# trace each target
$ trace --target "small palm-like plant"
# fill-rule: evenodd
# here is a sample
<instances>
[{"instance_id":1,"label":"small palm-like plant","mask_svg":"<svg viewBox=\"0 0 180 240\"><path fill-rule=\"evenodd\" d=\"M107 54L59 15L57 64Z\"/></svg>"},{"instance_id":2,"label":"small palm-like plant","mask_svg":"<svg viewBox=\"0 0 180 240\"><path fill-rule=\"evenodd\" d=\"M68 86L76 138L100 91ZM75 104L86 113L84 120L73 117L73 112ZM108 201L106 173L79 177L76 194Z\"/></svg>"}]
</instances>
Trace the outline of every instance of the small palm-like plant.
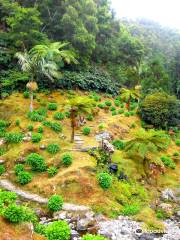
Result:
<instances>
[{"instance_id":1,"label":"small palm-like plant","mask_svg":"<svg viewBox=\"0 0 180 240\"><path fill-rule=\"evenodd\" d=\"M147 164L149 164L153 162L158 165L162 165L162 163L159 158L156 157L156 156L159 150L160 151L167 149L170 143L170 138L162 131L149 130L147 131L143 129L140 129L139 131L135 133L134 137L130 140L126 142L125 150L130 157L133 158L137 159L141 159L143 164L144 169L145 169Z\"/></svg>"},{"instance_id":2,"label":"small palm-like plant","mask_svg":"<svg viewBox=\"0 0 180 240\"><path fill-rule=\"evenodd\" d=\"M65 62L68 64L73 63L77 64L77 60L75 58L75 53L69 50L63 50L61 49L68 45L66 43L54 42L56 43L52 43L45 45L37 45L34 47L29 51L22 52L18 52L14 55L17 59L22 71L28 73L30 76L30 81L27 85L28 90L29 88L30 93L30 97L31 101L30 106L30 110L32 113L33 109L33 92L38 88L37 84L38 78L41 74L42 75L46 77L52 81L60 77L59 66L57 63Z\"/></svg>"},{"instance_id":3,"label":"small palm-like plant","mask_svg":"<svg viewBox=\"0 0 180 240\"><path fill-rule=\"evenodd\" d=\"M131 89L123 88L120 90L121 98L122 100L126 102L126 106L129 112L130 110L130 103L132 100L136 100L138 101L140 97L140 87L138 86L136 86L135 89Z\"/></svg>"},{"instance_id":4,"label":"small palm-like plant","mask_svg":"<svg viewBox=\"0 0 180 240\"><path fill-rule=\"evenodd\" d=\"M87 97L75 97L66 101L65 105L68 110L70 113L71 124L72 130L71 138L71 142L74 142L75 129L76 125L76 120L77 116L83 113L88 113L90 114L94 106L94 100L91 99Z\"/></svg>"}]
</instances>

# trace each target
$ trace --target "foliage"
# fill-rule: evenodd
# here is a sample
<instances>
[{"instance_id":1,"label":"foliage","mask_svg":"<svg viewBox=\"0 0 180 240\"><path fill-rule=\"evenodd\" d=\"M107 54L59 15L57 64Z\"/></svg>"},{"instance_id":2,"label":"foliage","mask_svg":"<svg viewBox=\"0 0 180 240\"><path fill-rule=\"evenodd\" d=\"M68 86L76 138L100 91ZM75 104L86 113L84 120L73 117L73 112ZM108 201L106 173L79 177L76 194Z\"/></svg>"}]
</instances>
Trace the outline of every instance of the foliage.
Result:
<instances>
[{"instance_id":1,"label":"foliage","mask_svg":"<svg viewBox=\"0 0 180 240\"><path fill-rule=\"evenodd\" d=\"M83 130L82 130L84 135L89 135L91 131L91 128L87 127L84 127Z\"/></svg>"},{"instance_id":2,"label":"foliage","mask_svg":"<svg viewBox=\"0 0 180 240\"><path fill-rule=\"evenodd\" d=\"M161 159L161 160L164 164L166 166L172 168L170 169L175 169L176 167L176 165L170 157L166 156L162 156Z\"/></svg>"},{"instance_id":3,"label":"foliage","mask_svg":"<svg viewBox=\"0 0 180 240\"><path fill-rule=\"evenodd\" d=\"M63 120L65 117L64 113L58 112L57 111L54 115L54 119L59 120Z\"/></svg>"},{"instance_id":4,"label":"foliage","mask_svg":"<svg viewBox=\"0 0 180 240\"><path fill-rule=\"evenodd\" d=\"M22 213L23 208L22 207L15 204L11 204L4 210L3 215L3 217L7 219L9 221L13 223L19 223L23 221L24 220L23 211Z\"/></svg>"},{"instance_id":5,"label":"foliage","mask_svg":"<svg viewBox=\"0 0 180 240\"><path fill-rule=\"evenodd\" d=\"M4 165L0 165L0 176L6 172L6 169Z\"/></svg>"},{"instance_id":6,"label":"foliage","mask_svg":"<svg viewBox=\"0 0 180 240\"><path fill-rule=\"evenodd\" d=\"M22 133L14 132L10 132L5 134L5 139L7 143L12 143L16 144L22 142L23 138L23 134Z\"/></svg>"},{"instance_id":7,"label":"foliage","mask_svg":"<svg viewBox=\"0 0 180 240\"><path fill-rule=\"evenodd\" d=\"M55 154L59 152L60 150L60 146L57 144L49 144L47 147L47 151L51 154Z\"/></svg>"},{"instance_id":8,"label":"foliage","mask_svg":"<svg viewBox=\"0 0 180 240\"><path fill-rule=\"evenodd\" d=\"M26 98L29 98L30 96L30 95L29 91L24 91L23 95L25 99Z\"/></svg>"},{"instance_id":9,"label":"foliage","mask_svg":"<svg viewBox=\"0 0 180 240\"><path fill-rule=\"evenodd\" d=\"M140 212L140 207L136 205L125 205L122 210L121 213L126 216L135 215Z\"/></svg>"},{"instance_id":10,"label":"foliage","mask_svg":"<svg viewBox=\"0 0 180 240\"><path fill-rule=\"evenodd\" d=\"M180 146L180 139L177 139L175 142L177 146Z\"/></svg>"},{"instance_id":11,"label":"foliage","mask_svg":"<svg viewBox=\"0 0 180 240\"><path fill-rule=\"evenodd\" d=\"M63 165L65 165L67 167L71 165L73 160L73 158L71 154L67 153L65 153L64 155L63 153L62 160Z\"/></svg>"},{"instance_id":12,"label":"foliage","mask_svg":"<svg viewBox=\"0 0 180 240\"><path fill-rule=\"evenodd\" d=\"M48 176L51 177L55 176L56 175L58 171L57 168L52 166L53 167L49 167L47 171L48 172Z\"/></svg>"},{"instance_id":13,"label":"foliage","mask_svg":"<svg viewBox=\"0 0 180 240\"><path fill-rule=\"evenodd\" d=\"M93 121L93 115L92 114L88 114L86 118L88 121Z\"/></svg>"},{"instance_id":14,"label":"foliage","mask_svg":"<svg viewBox=\"0 0 180 240\"><path fill-rule=\"evenodd\" d=\"M58 133L62 131L62 125L60 123L56 122L44 121L43 124L45 126L50 127L53 131Z\"/></svg>"},{"instance_id":15,"label":"foliage","mask_svg":"<svg viewBox=\"0 0 180 240\"><path fill-rule=\"evenodd\" d=\"M70 228L68 224L64 221L55 221L55 222L48 224L48 225L45 232L48 239L49 240L69 240L70 238Z\"/></svg>"},{"instance_id":16,"label":"foliage","mask_svg":"<svg viewBox=\"0 0 180 240\"><path fill-rule=\"evenodd\" d=\"M125 143L123 141L116 139L118 140L115 140L111 143L117 148L115 149L122 150L125 148Z\"/></svg>"},{"instance_id":17,"label":"foliage","mask_svg":"<svg viewBox=\"0 0 180 240\"><path fill-rule=\"evenodd\" d=\"M31 174L28 172L24 171L20 171L18 174L17 181L22 185L28 184L28 183L32 181L32 174Z\"/></svg>"},{"instance_id":18,"label":"foliage","mask_svg":"<svg viewBox=\"0 0 180 240\"><path fill-rule=\"evenodd\" d=\"M87 234L83 236L82 240L107 240L105 237L98 235Z\"/></svg>"},{"instance_id":19,"label":"foliage","mask_svg":"<svg viewBox=\"0 0 180 240\"><path fill-rule=\"evenodd\" d=\"M110 107L112 104L113 103L109 100L107 100L103 103L105 103L105 105Z\"/></svg>"},{"instance_id":20,"label":"foliage","mask_svg":"<svg viewBox=\"0 0 180 240\"><path fill-rule=\"evenodd\" d=\"M14 171L16 176L21 172L25 171L24 170L24 165L22 164L17 164L16 166L15 164Z\"/></svg>"},{"instance_id":21,"label":"foliage","mask_svg":"<svg viewBox=\"0 0 180 240\"><path fill-rule=\"evenodd\" d=\"M42 134L43 132L43 127L41 126L39 126L37 130L38 132L38 133Z\"/></svg>"},{"instance_id":22,"label":"foliage","mask_svg":"<svg viewBox=\"0 0 180 240\"><path fill-rule=\"evenodd\" d=\"M48 201L48 208L49 210L54 212L57 211L61 210L64 202L62 197L58 195L54 195L50 197Z\"/></svg>"},{"instance_id":23,"label":"foliage","mask_svg":"<svg viewBox=\"0 0 180 240\"><path fill-rule=\"evenodd\" d=\"M48 110L54 111L57 110L57 104L55 103L49 103L48 106Z\"/></svg>"},{"instance_id":24,"label":"foliage","mask_svg":"<svg viewBox=\"0 0 180 240\"><path fill-rule=\"evenodd\" d=\"M179 103L174 96L171 96L163 92L156 92L154 93L146 96L140 105L140 112L142 119L146 122L150 124L152 124L156 127L160 127L163 128L171 126L175 126L178 124L180 117L179 110L178 112L179 107Z\"/></svg>"},{"instance_id":25,"label":"foliage","mask_svg":"<svg viewBox=\"0 0 180 240\"><path fill-rule=\"evenodd\" d=\"M20 124L20 120L18 118L15 123L17 127L18 126L19 128Z\"/></svg>"},{"instance_id":26,"label":"foliage","mask_svg":"<svg viewBox=\"0 0 180 240\"><path fill-rule=\"evenodd\" d=\"M27 128L29 131L33 131L34 127L34 126L30 124L30 125L27 126Z\"/></svg>"},{"instance_id":27,"label":"foliage","mask_svg":"<svg viewBox=\"0 0 180 240\"><path fill-rule=\"evenodd\" d=\"M32 133L32 141L33 143L37 143L41 141L42 137L42 134L40 133Z\"/></svg>"},{"instance_id":28,"label":"foliage","mask_svg":"<svg viewBox=\"0 0 180 240\"><path fill-rule=\"evenodd\" d=\"M1 191L0 189L0 201L6 204L14 203L17 199L17 197L16 193L7 191Z\"/></svg>"},{"instance_id":29,"label":"foliage","mask_svg":"<svg viewBox=\"0 0 180 240\"><path fill-rule=\"evenodd\" d=\"M37 223L34 227L34 231L39 234L41 235L45 235L46 230L46 226L43 224L38 223L38 225Z\"/></svg>"},{"instance_id":30,"label":"foliage","mask_svg":"<svg viewBox=\"0 0 180 240\"><path fill-rule=\"evenodd\" d=\"M40 122L44 121L45 117L37 112L38 111L31 111L33 112L28 112L28 114L27 115L30 120L36 122Z\"/></svg>"},{"instance_id":31,"label":"foliage","mask_svg":"<svg viewBox=\"0 0 180 240\"><path fill-rule=\"evenodd\" d=\"M33 153L29 154L26 158L26 162L30 167L31 165L31 169L34 171L41 172L45 171L47 167L44 159L42 156L36 153Z\"/></svg>"},{"instance_id":32,"label":"foliage","mask_svg":"<svg viewBox=\"0 0 180 240\"><path fill-rule=\"evenodd\" d=\"M97 179L99 184L103 189L107 189L111 187L112 183L112 178L109 174L104 172L105 173L100 173L97 175Z\"/></svg>"}]
</instances>

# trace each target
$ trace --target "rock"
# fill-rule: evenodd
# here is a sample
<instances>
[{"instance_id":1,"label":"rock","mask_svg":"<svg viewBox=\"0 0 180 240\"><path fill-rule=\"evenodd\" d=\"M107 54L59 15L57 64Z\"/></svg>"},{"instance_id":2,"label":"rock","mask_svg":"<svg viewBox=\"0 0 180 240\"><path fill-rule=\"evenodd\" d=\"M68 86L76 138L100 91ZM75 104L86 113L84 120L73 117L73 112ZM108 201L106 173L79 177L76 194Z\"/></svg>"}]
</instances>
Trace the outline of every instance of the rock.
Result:
<instances>
[{"instance_id":1,"label":"rock","mask_svg":"<svg viewBox=\"0 0 180 240\"><path fill-rule=\"evenodd\" d=\"M4 145L6 143L5 139L0 139L0 146Z\"/></svg>"},{"instance_id":2,"label":"rock","mask_svg":"<svg viewBox=\"0 0 180 240\"><path fill-rule=\"evenodd\" d=\"M31 141L31 137L25 136L24 138L23 136L23 141L26 142L30 142Z\"/></svg>"},{"instance_id":3,"label":"rock","mask_svg":"<svg viewBox=\"0 0 180 240\"><path fill-rule=\"evenodd\" d=\"M88 228L89 227L94 225L95 223L95 221L93 217L88 217L90 218L86 217L88 218L80 219L77 223L77 231L86 231Z\"/></svg>"},{"instance_id":4,"label":"rock","mask_svg":"<svg viewBox=\"0 0 180 240\"><path fill-rule=\"evenodd\" d=\"M39 218L42 218L46 216L46 212L45 212L41 209L34 209L34 210L36 214Z\"/></svg>"},{"instance_id":5,"label":"rock","mask_svg":"<svg viewBox=\"0 0 180 240\"><path fill-rule=\"evenodd\" d=\"M173 211L173 208L171 204L165 203L161 203L158 207L163 210L163 211L169 215L172 215Z\"/></svg>"},{"instance_id":6,"label":"rock","mask_svg":"<svg viewBox=\"0 0 180 240\"><path fill-rule=\"evenodd\" d=\"M103 140L102 146L104 150L112 154L112 152L113 154L115 150L113 145L107 140Z\"/></svg>"},{"instance_id":7,"label":"rock","mask_svg":"<svg viewBox=\"0 0 180 240\"><path fill-rule=\"evenodd\" d=\"M19 159L15 160L16 163L20 164L24 164L25 162L25 157L21 156L20 155Z\"/></svg>"},{"instance_id":8,"label":"rock","mask_svg":"<svg viewBox=\"0 0 180 240\"><path fill-rule=\"evenodd\" d=\"M67 212L65 211L61 211L63 212L59 212L52 215L60 220L65 220L67 217Z\"/></svg>"},{"instance_id":9,"label":"rock","mask_svg":"<svg viewBox=\"0 0 180 240\"><path fill-rule=\"evenodd\" d=\"M164 190L161 194L161 199L164 200L172 201L176 201L176 198L175 194L173 190L167 188L167 189Z\"/></svg>"},{"instance_id":10,"label":"rock","mask_svg":"<svg viewBox=\"0 0 180 240\"><path fill-rule=\"evenodd\" d=\"M103 140L109 140L109 142L112 138L111 134L108 132L103 132L99 134L98 134L95 136L96 140L96 141L101 142Z\"/></svg>"},{"instance_id":11,"label":"rock","mask_svg":"<svg viewBox=\"0 0 180 240\"><path fill-rule=\"evenodd\" d=\"M5 160L1 159L0 160L0 165L4 164L5 162Z\"/></svg>"},{"instance_id":12,"label":"rock","mask_svg":"<svg viewBox=\"0 0 180 240\"><path fill-rule=\"evenodd\" d=\"M116 164L111 164L109 167L109 171L112 173L117 173L118 169L118 165Z\"/></svg>"},{"instance_id":13,"label":"rock","mask_svg":"<svg viewBox=\"0 0 180 240\"><path fill-rule=\"evenodd\" d=\"M79 234L76 230L71 230L71 240L75 240L79 239L80 235Z\"/></svg>"},{"instance_id":14,"label":"rock","mask_svg":"<svg viewBox=\"0 0 180 240\"><path fill-rule=\"evenodd\" d=\"M40 150L46 150L46 146L44 145L40 145L39 149L40 147Z\"/></svg>"}]
</instances>

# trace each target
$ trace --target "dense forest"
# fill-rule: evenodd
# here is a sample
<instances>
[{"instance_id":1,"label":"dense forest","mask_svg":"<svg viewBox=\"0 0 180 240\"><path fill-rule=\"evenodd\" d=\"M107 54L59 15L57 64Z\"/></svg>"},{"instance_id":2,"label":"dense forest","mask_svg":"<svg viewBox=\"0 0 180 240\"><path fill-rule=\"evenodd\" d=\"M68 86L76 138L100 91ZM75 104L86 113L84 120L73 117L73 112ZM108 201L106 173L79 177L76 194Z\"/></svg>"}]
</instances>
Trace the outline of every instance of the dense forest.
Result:
<instances>
[{"instance_id":1,"label":"dense forest","mask_svg":"<svg viewBox=\"0 0 180 240\"><path fill-rule=\"evenodd\" d=\"M145 19L128 20L118 19L109 0L0 0L0 240L180 240L179 224L180 220L180 135L180 31L162 26L155 22Z\"/></svg>"},{"instance_id":2,"label":"dense forest","mask_svg":"<svg viewBox=\"0 0 180 240\"><path fill-rule=\"evenodd\" d=\"M0 0L0 14L1 21L0 30L0 52L1 82L1 95L2 97L9 93L14 89L23 87L28 80L27 74L20 74L14 54L18 51L27 51L37 44L47 44L54 41L68 42L66 49L73 51L79 64L70 64L58 63L60 68L62 69L63 75L53 84L44 78L39 80L41 88L77 88L88 90L103 91L113 94L117 94L119 87L124 86L132 88L138 84L142 84L144 93L158 89L161 89L180 98L180 34L178 31L166 28L147 20L128 21L124 20L118 20L115 15L108 0L86 0L80 1L66 0L20 1Z\"/></svg>"}]
</instances>

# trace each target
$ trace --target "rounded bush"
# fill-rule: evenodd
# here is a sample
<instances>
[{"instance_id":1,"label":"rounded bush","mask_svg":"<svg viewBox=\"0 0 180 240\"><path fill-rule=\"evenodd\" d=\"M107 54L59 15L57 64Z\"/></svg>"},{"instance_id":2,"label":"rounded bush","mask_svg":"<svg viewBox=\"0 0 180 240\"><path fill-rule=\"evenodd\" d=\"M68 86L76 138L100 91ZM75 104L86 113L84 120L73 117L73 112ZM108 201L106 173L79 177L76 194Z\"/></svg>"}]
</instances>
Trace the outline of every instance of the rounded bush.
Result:
<instances>
[{"instance_id":1,"label":"rounded bush","mask_svg":"<svg viewBox=\"0 0 180 240\"><path fill-rule=\"evenodd\" d=\"M52 166L53 167L49 167L47 171L48 172L48 176L51 177L55 176L57 174L58 170L57 168Z\"/></svg>"},{"instance_id":2,"label":"rounded bush","mask_svg":"<svg viewBox=\"0 0 180 240\"><path fill-rule=\"evenodd\" d=\"M82 237L82 240L106 240L108 239L104 237L99 235L86 234L86 235Z\"/></svg>"},{"instance_id":3,"label":"rounded bush","mask_svg":"<svg viewBox=\"0 0 180 240\"><path fill-rule=\"evenodd\" d=\"M65 153L62 157L62 161L63 165L67 166L67 167L71 165L73 160L73 158L71 154L66 153L66 155Z\"/></svg>"},{"instance_id":4,"label":"rounded bush","mask_svg":"<svg viewBox=\"0 0 180 240\"><path fill-rule=\"evenodd\" d=\"M58 112L54 114L54 119L58 120L62 120L66 117L65 116L63 113L59 112Z\"/></svg>"},{"instance_id":5,"label":"rounded bush","mask_svg":"<svg viewBox=\"0 0 180 240\"><path fill-rule=\"evenodd\" d=\"M33 131L34 127L34 126L30 124L30 126L29 124L27 128L29 131Z\"/></svg>"},{"instance_id":6,"label":"rounded bush","mask_svg":"<svg viewBox=\"0 0 180 240\"><path fill-rule=\"evenodd\" d=\"M91 131L92 130L88 127L84 127L83 130L83 134L85 135L89 135Z\"/></svg>"},{"instance_id":7,"label":"rounded bush","mask_svg":"<svg viewBox=\"0 0 180 240\"><path fill-rule=\"evenodd\" d=\"M34 227L34 231L39 234L41 235L45 235L46 231L46 228L47 226L43 224L38 223L38 225L37 223Z\"/></svg>"},{"instance_id":8,"label":"rounded bush","mask_svg":"<svg viewBox=\"0 0 180 240\"><path fill-rule=\"evenodd\" d=\"M32 141L33 143L37 143L41 141L42 137L42 134L40 133L32 133Z\"/></svg>"},{"instance_id":9,"label":"rounded bush","mask_svg":"<svg viewBox=\"0 0 180 240\"><path fill-rule=\"evenodd\" d=\"M126 117L130 117L130 113L129 112L125 112L124 115Z\"/></svg>"},{"instance_id":10,"label":"rounded bush","mask_svg":"<svg viewBox=\"0 0 180 240\"><path fill-rule=\"evenodd\" d=\"M37 112L38 111L32 111L34 112L29 112L27 115L30 120L36 122L40 122L44 121L45 117Z\"/></svg>"},{"instance_id":11,"label":"rounded bush","mask_svg":"<svg viewBox=\"0 0 180 240\"><path fill-rule=\"evenodd\" d=\"M49 240L70 240L71 231L69 225L64 221L57 221L52 223L51 223L47 226L46 231L46 235L48 239Z\"/></svg>"},{"instance_id":12,"label":"rounded bush","mask_svg":"<svg viewBox=\"0 0 180 240\"><path fill-rule=\"evenodd\" d=\"M29 91L24 91L23 96L25 98L29 98L30 96L30 95Z\"/></svg>"},{"instance_id":13,"label":"rounded bush","mask_svg":"<svg viewBox=\"0 0 180 240\"><path fill-rule=\"evenodd\" d=\"M176 168L176 164L174 162L170 157L166 156L162 156L161 159L161 160L164 164L166 166L172 168L170 169L175 169Z\"/></svg>"},{"instance_id":14,"label":"rounded bush","mask_svg":"<svg viewBox=\"0 0 180 240\"><path fill-rule=\"evenodd\" d=\"M9 204L13 203L17 200L17 196L16 193L7 191L0 191L0 200L2 203Z\"/></svg>"},{"instance_id":15,"label":"rounded bush","mask_svg":"<svg viewBox=\"0 0 180 240\"><path fill-rule=\"evenodd\" d=\"M59 152L60 150L60 146L57 144L49 144L47 147L47 151L51 154L55 154Z\"/></svg>"},{"instance_id":16,"label":"rounded bush","mask_svg":"<svg viewBox=\"0 0 180 240\"><path fill-rule=\"evenodd\" d=\"M140 207L136 205L125 205L122 210L121 213L126 216L135 215L140 212Z\"/></svg>"},{"instance_id":17,"label":"rounded bush","mask_svg":"<svg viewBox=\"0 0 180 240\"><path fill-rule=\"evenodd\" d=\"M112 116L116 116L117 115L117 111L112 111Z\"/></svg>"},{"instance_id":18,"label":"rounded bush","mask_svg":"<svg viewBox=\"0 0 180 240\"><path fill-rule=\"evenodd\" d=\"M24 219L23 211L23 207L21 206L19 206L15 204L10 204L4 211L3 216L4 218L13 223L19 223L23 221Z\"/></svg>"},{"instance_id":19,"label":"rounded bush","mask_svg":"<svg viewBox=\"0 0 180 240\"><path fill-rule=\"evenodd\" d=\"M22 133L10 132L11 133L6 133L5 135L5 139L7 143L15 143L16 144L22 142L23 138L23 134Z\"/></svg>"},{"instance_id":20,"label":"rounded bush","mask_svg":"<svg viewBox=\"0 0 180 240\"><path fill-rule=\"evenodd\" d=\"M110 109L110 111L115 111L116 109L113 105Z\"/></svg>"},{"instance_id":21,"label":"rounded bush","mask_svg":"<svg viewBox=\"0 0 180 240\"><path fill-rule=\"evenodd\" d=\"M40 133L43 133L43 127L41 126L39 126L37 130L39 134Z\"/></svg>"},{"instance_id":22,"label":"rounded bush","mask_svg":"<svg viewBox=\"0 0 180 240\"><path fill-rule=\"evenodd\" d=\"M48 208L49 210L54 212L57 211L61 210L64 202L62 197L58 195L54 195L50 197L48 201Z\"/></svg>"},{"instance_id":23,"label":"rounded bush","mask_svg":"<svg viewBox=\"0 0 180 240\"><path fill-rule=\"evenodd\" d=\"M18 118L15 123L17 127L18 126L19 128L20 124L20 120Z\"/></svg>"},{"instance_id":24,"label":"rounded bush","mask_svg":"<svg viewBox=\"0 0 180 240\"><path fill-rule=\"evenodd\" d=\"M124 112L124 110L120 109L120 111L119 109L117 113L119 114L123 114Z\"/></svg>"},{"instance_id":25,"label":"rounded bush","mask_svg":"<svg viewBox=\"0 0 180 240\"><path fill-rule=\"evenodd\" d=\"M106 105L101 103L97 105L100 109L104 109L105 106Z\"/></svg>"},{"instance_id":26,"label":"rounded bush","mask_svg":"<svg viewBox=\"0 0 180 240\"><path fill-rule=\"evenodd\" d=\"M114 102L114 105L118 107L122 104L120 102L117 98Z\"/></svg>"},{"instance_id":27,"label":"rounded bush","mask_svg":"<svg viewBox=\"0 0 180 240\"><path fill-rule=\"evenodd\" d=\"M26 162L30 167L31 165L31 168L33 171L42 172L46 170L47 168L47 166L46 166L44 158L40 155L36 153L33 153L29 154L26 158Z\"/></svg>"},{"instance_id":28,"label":"rounded bush","mask_svg":"<svg viewBox=\"0 0 180 240\"><path fill-rule=\"evenodd\" d=\"M110 107L111 105L112 107L112 102L108 100L106 102L105 100L105 105Z\"/></svg>"},{"instance_id":29,"label":"rounded bush","mask_svg":"<svg viewBox=\"0 0 180 240\"><path fill-rule=\"evenodd\" d=\"M54 111L57 110L57 104L55 103L49 103L48 106L48 110Z\"/></svg>"},{"instance_id":30,"label":"rounded bush","mask_svg":"<svg viewBox=\"0 0 180 240\"><path fill-rule=\"evenodd\" d=\"M27 184L32 181L32 175L28 172L22 171L20 172L19 172L17 180L21 185L23 185Z\"/></svg>"},{"instance_id":31,"label":"rounded bush","mask_svg":"<svg viewBox=\"0 0 180 240\"><path fill-rule=\"evenodd\" d=\"M103 189L107 189L111 187L112 183L112 179L111 175L108 175L110 174L103 172L105 173L100 173L97 175L97 179L99 184Z\"/></svg>"},{"instance_id":32,"label":"rounded bush","mask_svg":"<svg viewBox=\"0 0 180 240\"><path fill-rule=\"evenodd\" d=\"M16 177L21 171L22 173L24 170L24 165L22 164L18 164L16 165L15 165L14 169Z\"/></svg>"},{"instance_id":33,"label":"rounded bush","mask_svg":"<svg viewBox=\"0 0 180 240\"><path fill-rule=\"evenodd\" d=\"M180 139L177 139L175 142L177 146L180 146Z\"/></svg>"},{"instance_id":34,"label":"rounded bush","mask_svg":"<svg viewBox=\"0 0 180 240\"><path fill-rule=\"evenodd\" d=\"M86 118L88 121L93 121L93 115L92 114L88 114Z\"/></svg>"},{"instance_id":35,"label":"rounded bush","mask_svg":"<svg viewBox=\"0 0 180 240\"><path fill-rule=\"evenodd\" d=\"M0 175L4 174L6 171L5 167L3 166L5 165L0 165Z\"/></svg>"}]
</instances>

